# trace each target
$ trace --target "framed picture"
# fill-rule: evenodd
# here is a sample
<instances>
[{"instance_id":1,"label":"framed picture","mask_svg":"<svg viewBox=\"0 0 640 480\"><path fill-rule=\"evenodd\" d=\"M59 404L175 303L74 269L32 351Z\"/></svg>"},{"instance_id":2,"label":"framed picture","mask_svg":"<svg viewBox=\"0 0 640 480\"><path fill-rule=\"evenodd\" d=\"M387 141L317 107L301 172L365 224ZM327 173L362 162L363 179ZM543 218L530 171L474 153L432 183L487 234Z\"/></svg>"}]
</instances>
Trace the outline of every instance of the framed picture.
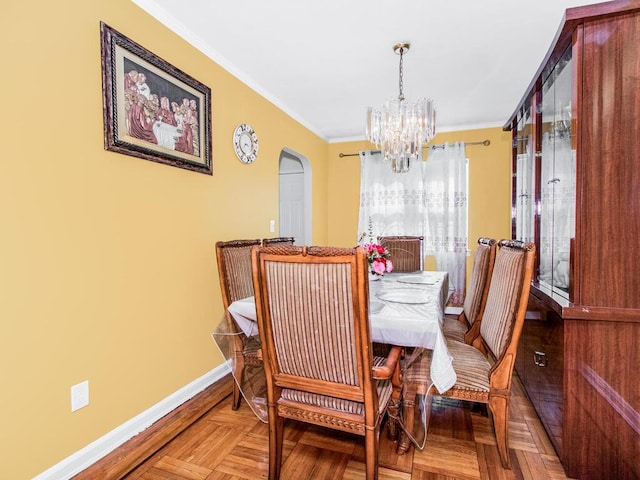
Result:
<instances>
[{"instance_id":1,"label":"framed picture","mask_svg":"<svg viewBox=\"0 0 640 480\"><path fill-rule=\"evenodd\" d=\"M104 132L105 149L206 174L212 174L211 117L211 89L152 53L130 39L101 22L101 42L103 85Z\"/></svg>"}]
</instances>

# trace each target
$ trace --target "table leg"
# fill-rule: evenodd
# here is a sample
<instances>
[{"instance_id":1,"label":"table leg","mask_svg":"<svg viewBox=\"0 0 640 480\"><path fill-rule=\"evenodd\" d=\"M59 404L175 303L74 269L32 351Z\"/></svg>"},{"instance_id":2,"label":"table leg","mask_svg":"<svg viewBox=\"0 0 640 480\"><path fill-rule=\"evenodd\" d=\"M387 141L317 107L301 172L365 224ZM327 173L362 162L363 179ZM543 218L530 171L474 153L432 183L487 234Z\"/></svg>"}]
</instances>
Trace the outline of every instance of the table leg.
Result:
<instances>
[{"instance_id":1,"label":"table leg","mask_svg":"<svg viewBox=\"0 0 640 480\"><path fill-rule=\"evenodd\" d=\"M397 448L397 454L401 455L406 453L413 443L419 445L416 439L417 434L415 426L415 421L416 399L418 393L424 393L424 388L418 383L409 378L405 378L403 384L401 412L402 432L401 430ZM414 348L412 352L405 358L405 370L415 362L420 361L424 348Z\"/></svg>"},{"instance_id":2,"label":"table leg","mask_svg":"<svg viewBox=\"0 0 640 480\"><path fill-rule=\"evenodd\" d=\"M402 374L401 369L397 369L394 373L391 379L392 387L392 395L388 405L388 412L389 422L388 426L389 438L395 441L398 437L399 429L398 420L401 414L402 394Z\"/></svg>"}]
</instances>

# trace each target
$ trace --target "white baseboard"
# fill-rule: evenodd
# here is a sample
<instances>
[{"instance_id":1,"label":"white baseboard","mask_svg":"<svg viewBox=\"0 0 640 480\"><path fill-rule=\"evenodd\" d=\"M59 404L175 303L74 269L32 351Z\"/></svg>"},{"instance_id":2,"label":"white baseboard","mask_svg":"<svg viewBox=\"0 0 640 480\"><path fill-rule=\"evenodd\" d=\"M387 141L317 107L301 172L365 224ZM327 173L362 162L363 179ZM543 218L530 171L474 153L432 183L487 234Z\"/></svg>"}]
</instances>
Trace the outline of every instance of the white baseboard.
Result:
<instances>
[{"instance_id":1,"label":"white baseboard","mask_svg":"<svg viewBox=\"0 0 640 480\"><path fill-rule=\"evenodd\" d=\"M33 480L67 480L81 472L154 423L211 385L224 377L231 371L229 363L225 362L164 399L160 402L81 449L50 468L34 477Z\"/></svg>"}]
</instances>

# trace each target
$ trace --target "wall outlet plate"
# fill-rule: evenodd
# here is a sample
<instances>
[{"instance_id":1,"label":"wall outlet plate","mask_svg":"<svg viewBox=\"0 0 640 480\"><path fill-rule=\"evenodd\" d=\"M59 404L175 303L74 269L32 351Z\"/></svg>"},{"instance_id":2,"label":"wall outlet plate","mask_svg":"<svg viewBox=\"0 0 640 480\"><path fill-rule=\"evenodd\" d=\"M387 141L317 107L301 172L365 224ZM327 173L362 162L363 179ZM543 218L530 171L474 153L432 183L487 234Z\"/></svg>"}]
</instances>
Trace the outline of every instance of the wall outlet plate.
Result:
<instances>
[{"instance_id":1,"label":"wall outlet plate","mask_svg":"<svg viewBox=\"0 0 640 480\"><path fill-rule=\"evenodd\" d=\"M89 403L89 381L85 381L71 387L71 411L73 412L88 405Z\"/></svg>"}]
</instances>

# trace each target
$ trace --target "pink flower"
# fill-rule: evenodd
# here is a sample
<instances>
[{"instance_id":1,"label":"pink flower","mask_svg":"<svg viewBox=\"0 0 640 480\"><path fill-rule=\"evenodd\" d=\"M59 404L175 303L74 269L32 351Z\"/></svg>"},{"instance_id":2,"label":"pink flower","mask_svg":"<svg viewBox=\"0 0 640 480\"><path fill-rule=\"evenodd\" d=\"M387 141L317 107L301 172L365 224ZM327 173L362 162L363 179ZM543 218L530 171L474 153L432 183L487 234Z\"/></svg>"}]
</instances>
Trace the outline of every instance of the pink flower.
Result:
<instances>
[{"instance_id":1,"label":"pink flower","mask_svg":"<svg viewBox=\"0 0 640 480\"><path fill-rule=\"evenodd\" d=\"M372 268L375 273L379 275L383 275L385 273L386 269L386 263L384 259L374 259L372 263Z\"/></svg>"},{"instance_id":2,"label":"pink flower","mask_svg":"<svg viewBox=\"0 0 640 480\"><path fill-rule=\"evenodd\" d=\"M370 270L370 273L382 276L385 272L388 273L393 270L393 265L390 259L390 255L387 249L380 245L371 243L363 245L367 253L367 258Z\"/></svg>"}]
</instances>

